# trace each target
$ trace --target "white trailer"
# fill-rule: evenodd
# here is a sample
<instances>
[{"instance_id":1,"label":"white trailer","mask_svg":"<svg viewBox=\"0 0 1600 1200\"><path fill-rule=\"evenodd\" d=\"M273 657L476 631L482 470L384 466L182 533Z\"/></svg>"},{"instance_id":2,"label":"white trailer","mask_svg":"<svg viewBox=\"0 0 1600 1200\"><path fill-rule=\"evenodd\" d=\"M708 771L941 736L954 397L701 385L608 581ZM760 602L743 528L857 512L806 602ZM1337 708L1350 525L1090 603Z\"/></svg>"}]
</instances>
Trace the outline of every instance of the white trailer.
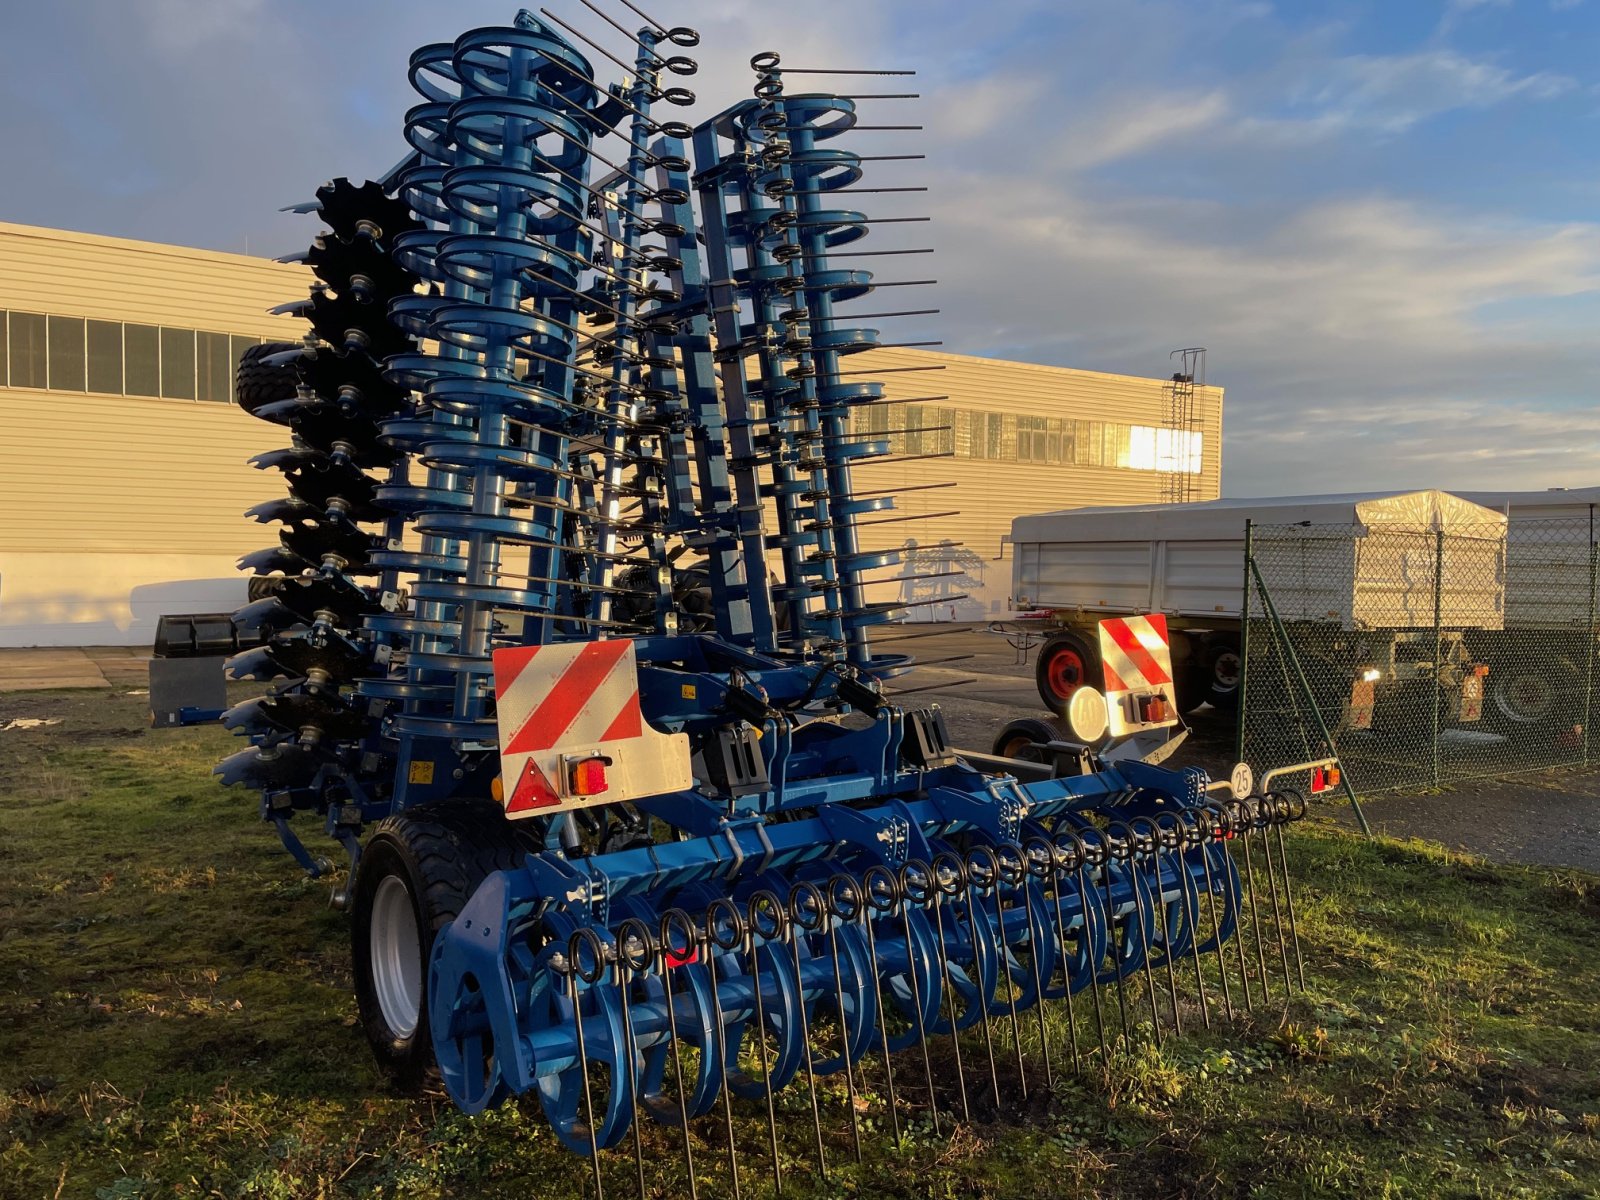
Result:
<instances>
[{"instance_id":1,"label":"white trailer","mask_svg":"<svg viewBox=\"0 0 1600 1200\"><path fill-rule=\"evenodd\" d=\"M1452 539L1437 597L1442 625L1453 628L1500 629L1505 619L1506 515L1446 492L1432 491L1222 500L1194 504L1072 509L1017 518L1012 530L1014 605L1059 627L1040 650L1036 674L1042 700L1053 709L1064 707L1077 685L1094 681L1099 669L1091 628L1106 615L1159 612L1167 615L1181 703L1187 710L1205 701L1231 708L1237 697L1246 522L1274 528L1280 552L1284 527L1301 526L1305 542L1297 574L1273 580L1273 598L1281 620L1330 622L1345 630L1362 633L1431 629L1435 618L1434 564L1439 531ZM1395 672L1394 640L1380 653L1363 637L1368 657L1386 658L1383 671Z\"/></svg>"}]
</instances>

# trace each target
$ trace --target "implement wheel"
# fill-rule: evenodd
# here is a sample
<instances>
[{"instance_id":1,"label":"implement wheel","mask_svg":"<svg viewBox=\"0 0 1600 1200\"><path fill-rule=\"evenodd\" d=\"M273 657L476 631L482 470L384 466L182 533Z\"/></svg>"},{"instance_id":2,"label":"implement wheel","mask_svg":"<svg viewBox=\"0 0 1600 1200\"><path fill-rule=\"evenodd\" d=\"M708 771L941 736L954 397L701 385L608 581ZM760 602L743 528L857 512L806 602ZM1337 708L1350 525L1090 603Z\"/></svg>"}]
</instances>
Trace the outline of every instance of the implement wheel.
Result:
<instances>
[{"instance_id":1,"label":"implement wheel","mask_svg":"<svg viewBox=\"0 0 1600 1200\"><path fill-rule=\"evenodd\" d=\"M257 409L265 405L295 398L300 377L293 366L274 365L263 361L266 357L302 348L300 343L268 342L247 347L240 356L235 375L235 395L237 404L247 412L254 414Z\"/></svg>"},{"instance_id":2,"label":"implement wheel","mask_svg":"<svg viewBox=\"0 0 1600 1200\"><path fill-rule=\"evenodd\" d=\"M426 1001L430 954L435 936L452 920L488 873L519 866L533 847L528 834L507 821L498 805L485 800L457 800L421 805L381 821L361 855L353 892L352 960L355 988L362 1025L381 1068L404 1090L420 1087L434 1061Z\"/></svg>"},{"instance_id":3,"label":"implement wheel","mask_svg":"<svg viewBox=\"0 0 1600 1200\"><path fill-rule=\"evenodd\" d=\"M1098 650L1079 634L1071 632L1053 634L1039 651L1036 662L1036 683L1039 694L1046 707L1058 714L1064 713L1073 693L1083 685L1096 686L1102 671Z\"/></svg>"}]
</instances>

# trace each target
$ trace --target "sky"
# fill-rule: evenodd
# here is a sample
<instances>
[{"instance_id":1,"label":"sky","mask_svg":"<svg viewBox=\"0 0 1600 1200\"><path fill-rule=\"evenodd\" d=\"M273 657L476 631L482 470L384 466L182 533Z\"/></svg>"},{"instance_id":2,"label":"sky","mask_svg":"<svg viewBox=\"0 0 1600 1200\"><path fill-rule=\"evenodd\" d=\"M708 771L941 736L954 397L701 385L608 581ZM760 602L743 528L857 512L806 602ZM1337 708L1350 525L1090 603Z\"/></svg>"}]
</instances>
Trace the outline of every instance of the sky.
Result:
<instances>
[{"instance_id":1,"label":"sky","mask_svg":"<svg viewBox=\"0 0 1600 1200\"><path fill-rule=\"evenodd\" d=\"M1600 76L1600 0L805 0L637 0L656 19L701 31L692 122L749 93L751 54L776 48L787 67L916 69L916 79L838 77L819 87L919 94L919 100L861 102L878 124L922 124L924 131L860 133L873 154L926 154L925 160L876 164L872 184L930 189L882 197L877 214L931 216L931 224L884 226L881 247L934 247L932 258L887 259L882 278L937 277L939 316L894 334L941 340L949 351L1140 375L1165 376L1170 349L1206 345L1209 381L1226 388L1223 492L1239 496L1408 488L1505 489L1600 485ZM0 220L272 256L304 248L315 219L278 212L333 176L376 177L402 157L409 52L479 25L508 23L517 5L465 0L1 0ZM577 0L541 0L553 12L624 58L623 39Z\"/></svg>"}]
</instances>

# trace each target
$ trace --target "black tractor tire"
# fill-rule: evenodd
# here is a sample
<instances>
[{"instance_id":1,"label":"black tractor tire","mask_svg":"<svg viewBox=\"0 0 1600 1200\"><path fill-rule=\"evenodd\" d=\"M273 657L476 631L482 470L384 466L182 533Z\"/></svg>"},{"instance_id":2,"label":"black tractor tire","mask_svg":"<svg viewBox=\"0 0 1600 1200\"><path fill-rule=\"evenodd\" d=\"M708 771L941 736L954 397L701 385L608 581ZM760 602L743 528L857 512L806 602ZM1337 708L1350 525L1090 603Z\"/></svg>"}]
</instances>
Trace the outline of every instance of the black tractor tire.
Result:
<instances>
[{"instance_id":1,"label":"black tractor tire","mask_svg":"<svg viewBox=\"0 0 1600 1200\"><path fill-rule=\"evenodd\" d=\"M1053 741L1077 741L1063 718L1017 718L1007 723L995 738L992 753L997 756L1025 761L1044 761L1042 756L1030 753L1030 747Z\"/></svg>"},{"instance_id":2,"label":"black tractor tire","mask_svg":"<svg viewBox=\"0 0 1600 1200\"><path fill-rule=\"evenodd\" d=\"M235 374L235 398L240 407L253 414L262 406L295 397L299 379L298 373L293 366L269 364L263 360L269 356L303 348L298 343L269 342L247 347L241 355Z\"/></svg>"},{"instance_id":3,"label":"black tractor tire","mask_svg":"<svg viewBox=\"0 0 1600 1200\"><path fill-rule=\"evenodd\" d=\"M1097 646L1078 633L1069 631L1054 633L1039 650L1036 660L1036 686L1044 706L1057 714L1064 714L1073 693L1081 686L1103 687L1103 671Z\"/></svg>"},{"instance_id":4,"label":"black tractor tire","mask_svg":"<svg viewBox=\"0 0 1600 1200\"><path fill-rule=\"evenodd\" d=\"M539 846L533 837L506 819L499 805L487 800L450 800L418 806L380 822L362 853L352 891L352 967L361 1024L381 1068L404 1091L422 1087L435 1063L428 1021L426 980L434 938L458 913L484 878L493 871L516 868ZM397 1019L394 1000L386 1006L379 993L386 982L392 985L400 968L408 968L419 985L414 994L414 1020ZM399 886L404 889L415 925L414 943L403 921L394 921Z\"/></svg>"}]
</instances>

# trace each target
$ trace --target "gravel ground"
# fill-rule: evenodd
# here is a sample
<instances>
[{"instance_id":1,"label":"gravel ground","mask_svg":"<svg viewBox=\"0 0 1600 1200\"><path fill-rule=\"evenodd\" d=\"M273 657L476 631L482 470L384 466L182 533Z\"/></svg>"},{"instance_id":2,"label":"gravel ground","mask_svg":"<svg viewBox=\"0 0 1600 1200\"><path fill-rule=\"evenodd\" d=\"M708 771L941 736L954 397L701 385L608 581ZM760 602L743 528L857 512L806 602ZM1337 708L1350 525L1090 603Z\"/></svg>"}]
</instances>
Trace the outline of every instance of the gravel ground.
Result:
<instances>
[{"instance_id":1,"label":"gravel ground","mask_svg":"<svg viewBox=\"0 0 1600 1200\"><path fill-rule=\"evenodd\" d=\"M1363 808L1374 831L1398 837L1419 837L1500 862L1579 868L1600 874L1600 771L1567 771L1538 772L1513 779L1487 779L1463 783L1434 794L1386 794L1363 801ZM969 657L919 669L901 682L907 690L938 685L938 689L906 696L906 702L936 703L944 710L953 743L961 748L988 752L1004 723L1020 715L1046 715L1035 688L1031 650L1025 664L1005 638L978 627L962 626L940 634L897 645L924 661ZM1206 706L1190 717L1191 739L1173 756L1172 765L1202 765L1216 778L1225 777L1232 760L1235 730L1231 715L1217 713ZM1332 819L1354 827L1355 817L1337 798L1320 810ZM1268 764L1252 764L1259 774Z\"/></svg>"}]
</instances>

